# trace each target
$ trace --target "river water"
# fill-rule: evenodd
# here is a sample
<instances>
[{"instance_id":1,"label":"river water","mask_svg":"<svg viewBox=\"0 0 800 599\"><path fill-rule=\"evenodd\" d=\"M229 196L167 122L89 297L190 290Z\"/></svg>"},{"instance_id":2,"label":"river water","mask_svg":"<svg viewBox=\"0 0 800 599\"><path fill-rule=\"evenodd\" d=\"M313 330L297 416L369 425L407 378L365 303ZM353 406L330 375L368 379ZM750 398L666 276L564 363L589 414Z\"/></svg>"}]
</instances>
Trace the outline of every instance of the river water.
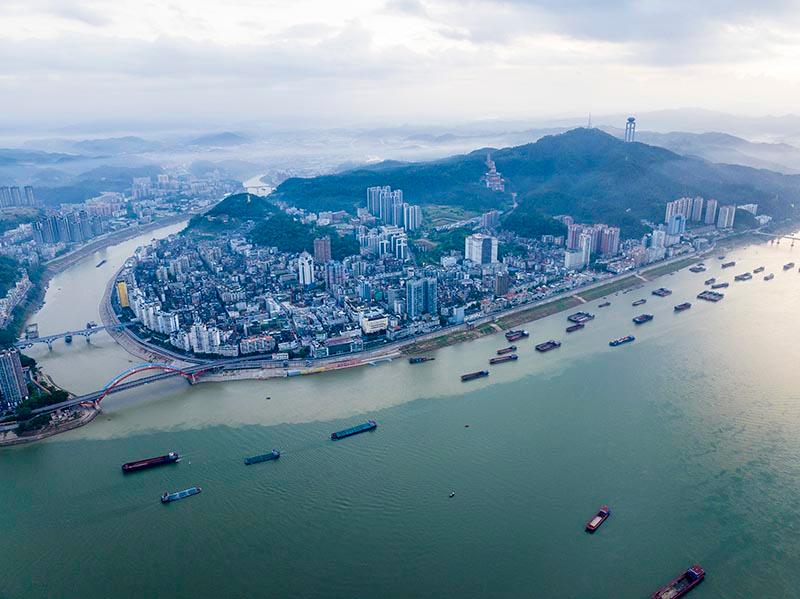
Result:
<instances>
[{"instance_id":1,"label":"river water","mask_svg":"<svg viewBox=\"0 0 800 599\"><path fill-rule=\"evenodd\" d=\"M680 272L611 298L612 307L586 306L598 316L582 331L567 335L564 313L531 324L532 338L519 343L519 362L492 367L489 378L462 385L457 375L481 368L504 340L495 336L437 351L435 361L413 367L404 361L293 379L188 385L175 379L107 398L102 415L90 425L37 444L0 450L0 598L99 597L494 597L621 598L645 596L695 562L709 573L692 597L794 597L800 584L800 550L795 537L800 528L800 407L796 363L800 324L800 273L780 267L800 254L785 243L755 245L728 253L738 265L722 272L715 256L707 273ZM44 334L96 321L103 285L138 244L179 229L176 225L102 251L53 279L43 309L33 318ZM77 392L93 390L136 361L104 335L31 352L57 382ZM722 303L710 304L693 299L707 277L725 278L763 264L776 278L731 284ZM124 477L119 464L172 450L186 456L179 464ZM379 421L378 431L335 442L328 433L369 418ZM165 507L157 501L161 492L202 485L203 494ZM584 524L604 502L614 514L594 536L583 532ZM280 447L280 461L244 467L242 457ZM553 337L565 342L559 350L537 355L532 345ZM635 343L610 349L608 339L635 332ZM656 315L654 321L635 328L630 317L645 311ZM661 284L675 290L669 298L652 297L650 291ZM689 299L692 309L675 314L672 305ZM645 307L630 307L640 296L649 298Z\"/></svg>"}]
</instances>

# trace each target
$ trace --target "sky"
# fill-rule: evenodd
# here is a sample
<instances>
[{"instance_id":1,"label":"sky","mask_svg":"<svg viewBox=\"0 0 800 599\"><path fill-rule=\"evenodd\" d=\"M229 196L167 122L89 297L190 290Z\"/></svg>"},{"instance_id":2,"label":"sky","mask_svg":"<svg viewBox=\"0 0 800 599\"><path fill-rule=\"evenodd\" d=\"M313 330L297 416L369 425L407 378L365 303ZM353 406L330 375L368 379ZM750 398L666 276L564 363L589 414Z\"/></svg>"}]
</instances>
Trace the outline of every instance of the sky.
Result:
<instances>
[{"instance_id":1,"label":"sky","mask_svg":"<svg viewBox=\"0 0 800 599\"><path fill-rule=\"evenodd\" d=\"M539 0L287 0L0 0L0 123L66 124L102 120L214 122L218 123L247 121L334 126L438 122L491 119L524 119L696 107L750 115L791 113L800 101L800 0Z\"/></svg>"}]
</instances>

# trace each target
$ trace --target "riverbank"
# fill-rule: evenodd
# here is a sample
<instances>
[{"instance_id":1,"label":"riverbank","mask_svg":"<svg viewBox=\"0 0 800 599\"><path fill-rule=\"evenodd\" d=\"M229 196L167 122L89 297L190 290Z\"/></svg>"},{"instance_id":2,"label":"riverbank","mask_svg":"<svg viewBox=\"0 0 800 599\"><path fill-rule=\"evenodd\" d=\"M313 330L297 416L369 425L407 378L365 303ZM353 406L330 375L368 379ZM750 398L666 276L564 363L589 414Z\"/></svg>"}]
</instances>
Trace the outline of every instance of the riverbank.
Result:
<instances>
[{"instance_id":1,"label":"riverbank","mask_svg":"<svg viewBox=\"0 0 800 599\"><path fill-rule=\"evenodd\" d=\"M12 429L0 430L0 447L4 447L24 444L34 442L84 426L94 420L100 413L100 408L82 408L75 409L72 414L78 414L78 416L49 424L45 427L30 434L19 435Z\"/></svg>"}]
</instances>

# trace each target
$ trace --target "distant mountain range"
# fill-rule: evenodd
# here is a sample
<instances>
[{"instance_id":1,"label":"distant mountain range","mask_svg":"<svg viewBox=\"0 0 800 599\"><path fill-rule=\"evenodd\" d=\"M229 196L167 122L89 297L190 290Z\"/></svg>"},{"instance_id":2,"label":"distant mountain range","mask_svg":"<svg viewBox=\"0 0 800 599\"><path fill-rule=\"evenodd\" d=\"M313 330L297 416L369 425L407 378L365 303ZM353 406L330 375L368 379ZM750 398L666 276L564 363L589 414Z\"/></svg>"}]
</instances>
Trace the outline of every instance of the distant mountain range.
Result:
<instances>
[{"instance_id":1,"label":"distant mountain range","mask_svg":"<svg viewBox=\"0 0 800 599\"><path fill-rule=\"evenodd\" d=\"M474 210L509 207L510 194L490 192L481 183L487 152L491 152L499 170L507 180L507 192L517 192L519 205L515 216L528 218L531 222L545 222L539 217L567 213L582 221L604 222L621 226L629 233L639 232L641 219L661 220L666 202L684 195L699 195L716 198L723 203L759 203L766 212L778 217L795 214L793 200L800 195L800 177L740 166L715 164L701 158L679 155L666 149L640 143L628 143L597 129L578 128L561 134L546 136L534 143L502 149L481 149L467 154L430 162L416 163L385 162L338 174L306 179L291 178L281 184L274 193L275 198L313 211L337 209L353 210L364 202L366 188L375 185L388 185L403 189L407 201L424 205L447 204Z\"/></svg>"},{"instance_id":2,"label":"distant mountain range","mask_svg":"<svg viewBox=\"0 0 800 599\"><path fill-rule=\"evenodd\" d=\"M251 143L252 140L239 134L231 132L220 132L211 134L203 135L194 139L189 142L189 145L215 147L221 147L236 146Z\"/></svg>"}]
</instances>

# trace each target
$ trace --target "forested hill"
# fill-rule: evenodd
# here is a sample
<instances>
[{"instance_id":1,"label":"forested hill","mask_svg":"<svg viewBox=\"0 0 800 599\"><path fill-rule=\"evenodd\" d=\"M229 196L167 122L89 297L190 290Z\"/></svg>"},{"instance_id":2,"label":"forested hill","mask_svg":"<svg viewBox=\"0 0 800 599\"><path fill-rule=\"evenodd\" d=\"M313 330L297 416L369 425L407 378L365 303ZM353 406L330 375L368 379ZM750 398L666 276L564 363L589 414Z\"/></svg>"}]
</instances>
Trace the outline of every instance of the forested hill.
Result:
<instances>
[{"instance_id":1,"label":"forested hill","mask_svg":"<svg viewBox=\"0 0 800 599\"><path fill-rule=\"evenodd\" d=\"M800 198L800 177L746 167L711 163L698 158L681 156L668 150L640 143L627 143L599 130L582 128L542 138L536 143L490 151L499 171L507 180L506 190L518 193L519 213L546 217L567 212L580 220L606 222L632 229L641 218L662 219L665 203L684 195L699 195L716 198L722 203L759 203L765 213L778 217L788 216L794 209L795 198ZM450 204L473 210L484 210L508 204L508 194L489 192L479 181L485 170L486 148L471 153L431 162L417 163L387 162L337 174L306 179L292 178L279 185L274 198L314 211L337 209L353 210L364 203L365 189L373 185L387 185L403 189L406 201L422 204Z\"/></svg>"}]
</instances>

